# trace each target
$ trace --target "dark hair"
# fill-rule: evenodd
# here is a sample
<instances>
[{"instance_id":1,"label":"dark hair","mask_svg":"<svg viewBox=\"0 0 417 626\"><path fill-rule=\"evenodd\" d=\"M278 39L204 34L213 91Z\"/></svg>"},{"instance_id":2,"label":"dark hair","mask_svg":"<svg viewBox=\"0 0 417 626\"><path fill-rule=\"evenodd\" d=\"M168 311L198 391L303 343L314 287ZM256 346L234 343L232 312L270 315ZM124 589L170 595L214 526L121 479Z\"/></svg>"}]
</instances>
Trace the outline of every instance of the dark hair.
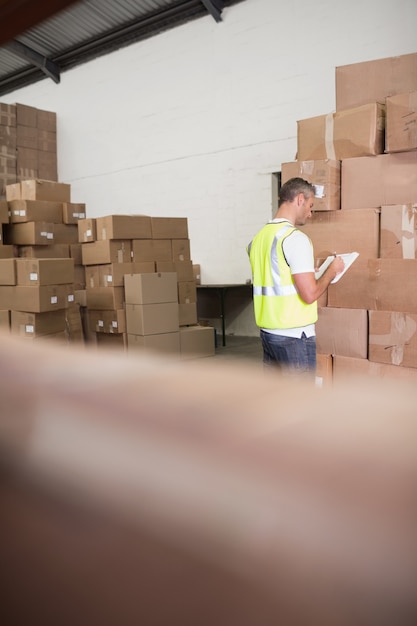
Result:
<instances>
[{"instance_id":1,"label":"dark hair","mask_svg":"<svg viewBox=\"0 0 417 626\"><path fill-rule=\"evenodd\" d=\"M299 177L295 177L290 179L279 189L278 196L279 199L278 206L285 202L292 202L298 194L302 193L306 198L310 197L315 195L315 186L310 183L304 179Z\"/></svg>"}]
</instances>

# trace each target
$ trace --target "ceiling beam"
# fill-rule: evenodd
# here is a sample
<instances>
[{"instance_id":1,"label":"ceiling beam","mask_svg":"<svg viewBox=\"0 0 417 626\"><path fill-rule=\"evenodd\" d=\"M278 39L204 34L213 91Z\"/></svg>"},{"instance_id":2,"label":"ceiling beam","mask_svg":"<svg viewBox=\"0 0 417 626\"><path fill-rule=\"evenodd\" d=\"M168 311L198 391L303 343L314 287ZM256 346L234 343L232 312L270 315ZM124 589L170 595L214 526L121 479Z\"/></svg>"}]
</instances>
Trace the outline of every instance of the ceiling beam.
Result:
<instances>
[{"instance_id":1,"label":"ceiling beam","mask_svg":"<svg viewBox=\"0 0 417 626\"><path fill-rule=\"evenodd\" d=\"M40 22L45 20L70 5L75 4L77 0L2 0L0 3L0 46L11 40L21 33L31 28Z\"/></svg>"},{"instance_id":2,"label":"ceiling beam","mask_svg":"<svg viewBox=\"0 0 417 626\"><path fill-rule=\"evenodd\" d=\"M201 0L207 10L210 14L214 18L216 22L222 21L221 14L223 10L224 6L224 0Z\"/></svg>"},{"instance_id":3,"label":"ceiling beam","mask_svg":"<svg viewBox=\"0 0 417 626\"><path fill-rule=\"evenodd\" d=\"M22 43L15 40L7 43L6 47L19 57L29 61L33 65L43 71L45 75L52 79L56 84L60 83L60 69L58 65L36 51Z\"/></svg>"}]
</instances>

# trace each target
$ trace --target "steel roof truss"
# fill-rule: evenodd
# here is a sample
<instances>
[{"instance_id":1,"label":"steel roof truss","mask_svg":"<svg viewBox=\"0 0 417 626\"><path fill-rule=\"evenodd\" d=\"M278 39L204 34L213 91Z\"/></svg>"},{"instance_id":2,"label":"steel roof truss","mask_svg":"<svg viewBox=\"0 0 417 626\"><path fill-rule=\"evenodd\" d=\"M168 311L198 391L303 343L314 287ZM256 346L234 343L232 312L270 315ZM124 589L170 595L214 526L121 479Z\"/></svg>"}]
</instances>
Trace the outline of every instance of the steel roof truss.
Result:
<instances>
[{"instance_id":1,"label":"steel roof truss","mask_svg":"<svg viewBox=\"0 0 417 626\"><path fill-rule=\"evenodd\" d=\"M223 10L224 6L224 0L201 0L207 10L210 14L214 18L216 22L222 21L221 14Z\"/></svg>"},{"instance_id":2,"label":"steel roof truss","mask_svg":"<svg viewBox=\"0 0 417 626\"><path fill-rule=\"evenodd\" d=\"M46 57L37 52L28 46L16 40L12 40L6 44L7 48L13 52L17 56L29 61L34 66L40 69L44 74L50 78L56 83L60 83L60 69L58 65Z\"/></svg>"}]
</instances>

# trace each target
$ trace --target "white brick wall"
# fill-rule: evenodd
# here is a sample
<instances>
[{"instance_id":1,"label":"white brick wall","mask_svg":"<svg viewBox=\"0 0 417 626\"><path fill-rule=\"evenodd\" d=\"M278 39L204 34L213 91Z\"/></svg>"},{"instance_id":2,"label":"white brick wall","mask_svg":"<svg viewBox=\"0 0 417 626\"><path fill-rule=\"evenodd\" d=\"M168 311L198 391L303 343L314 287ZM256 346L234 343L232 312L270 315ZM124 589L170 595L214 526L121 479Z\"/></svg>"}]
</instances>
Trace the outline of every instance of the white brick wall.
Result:
<instances>
[{"instance_id":1,"label":"white brick wall","mask_svg":"<svg viewBox=\"0 0 417 626\"><path fill-rule=\"evenodd\" d=\"M245 247L255 232L271 216L271 173L280 169L281 163L295 159L297 120L335 110L335 66L414 52L416 47L417 2L413 0L324 0L288 2L273 0L247 0L223 11L223 21L218 25L209 15L64 73L58 86L48 79L2 97L2 102L18 102L57 112L59 180L71 184L73 200L87 203L87 214L92 217L114 213L142 213L165 216L187 216L193 261L201 265L202 282L243 282L251 276ZM256 334L251 309L236 322L237 334Z\"/></svg>"}]
</instances>

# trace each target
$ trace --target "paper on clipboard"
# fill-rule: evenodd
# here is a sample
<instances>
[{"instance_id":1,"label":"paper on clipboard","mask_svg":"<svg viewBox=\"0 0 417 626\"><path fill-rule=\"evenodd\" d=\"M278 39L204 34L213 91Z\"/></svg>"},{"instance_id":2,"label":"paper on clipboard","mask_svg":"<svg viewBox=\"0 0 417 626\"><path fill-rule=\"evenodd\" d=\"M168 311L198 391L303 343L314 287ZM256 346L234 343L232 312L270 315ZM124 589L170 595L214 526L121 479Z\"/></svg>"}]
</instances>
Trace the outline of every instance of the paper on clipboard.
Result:
<instances>
[{"instance_id":1,"label":"paper on clipboard","mask_svg":"<svg viewBox=\"0 0 417 626\"><path fill-rule=\"evenodd\" d=\"M342 272L338 273L335 277L330 283L337 283L344 274L358 257L360 253L356 252L350 252L352 253L336 254L343 259L345 266ZM319 268L315 275L316 281L320 278L329 266L333 261L336 255L329 255L325 260Z\"/></svg>"}]
</instances>

